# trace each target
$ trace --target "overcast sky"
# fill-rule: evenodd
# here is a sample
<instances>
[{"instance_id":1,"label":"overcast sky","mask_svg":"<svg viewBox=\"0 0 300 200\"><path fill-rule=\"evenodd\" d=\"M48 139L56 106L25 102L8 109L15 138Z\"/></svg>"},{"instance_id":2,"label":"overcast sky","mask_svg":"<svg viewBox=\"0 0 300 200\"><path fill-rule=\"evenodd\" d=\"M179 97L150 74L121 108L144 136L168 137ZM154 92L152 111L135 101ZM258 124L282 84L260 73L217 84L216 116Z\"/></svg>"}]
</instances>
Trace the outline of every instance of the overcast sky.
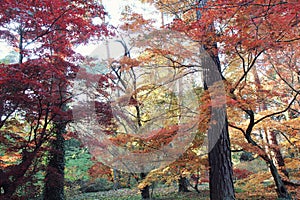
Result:
<instances>
[{"instance_id":1,"label":"overcast sky","mask_svg":"<svg viewBox=\"0 0 300 200\"><path fill-rule=\"evenodd\" d=\"M143 14L144 18L151 19L156 18L160 26L161 17L159 13L153 5L141 3L139 0L102 0L102 2L108 15L106 19L107 22L116 27L121 24L120 17L121 19L121 14L124 9L126 5L129 5L134 12ZM99 41L99 44L82 45L76 48L76 51L84 55L90 55L94 56L99 53L99 57L106 58L107 56L106 48L102 41ZM124 50L120 43L111 40L109 43L110 49L110 57L116 58L124 54ZM99 50L102 49L102 51Z\"/></svg>"},{"instance_id":2,"label":"overcast sky","mask_svg":"<svg viewBox=\"0 0 300 200\"><path fill-rule=\"evenodd\" d=\"M102 0L103 6L104 4L105 9L108 13L108 17L106 19L109 23L116 27L121 23L120 21L122 10L126 7L124 6L129 5L134 11L135 12L139 13L143 13L145 18L152 18L156 16L157 16L158 20L160 20L160 16L154 6L152 6L149 4L144 4L142 3L138 0ZM0 59L5 57L9 52L13 50L12 48L8 47L6 43L5 42L0 40ZM94 49L96 45L90 45L86 46L81 46L77 48L78 52L84 54L82 55L87 55L91 54Z\"/></svg>"},{"instance_id":3,"label":"overcast sky","mask_svg":"<svg viewBox=\"0 0 300 200\"><path fill-rule=\"evenodd\" d=\"M145 18L151 18L157 16L157 11L153 5L142 3L138 0L102 0L103 4L105 8L108 13L108 19L110 23L116 26L120 23L119 19L120 19L122 11L125 7L127 5L129 5L134 11L135 12L144 14ZM155 14L156 12L156 16Z\"/></svg>"}]
</instances>

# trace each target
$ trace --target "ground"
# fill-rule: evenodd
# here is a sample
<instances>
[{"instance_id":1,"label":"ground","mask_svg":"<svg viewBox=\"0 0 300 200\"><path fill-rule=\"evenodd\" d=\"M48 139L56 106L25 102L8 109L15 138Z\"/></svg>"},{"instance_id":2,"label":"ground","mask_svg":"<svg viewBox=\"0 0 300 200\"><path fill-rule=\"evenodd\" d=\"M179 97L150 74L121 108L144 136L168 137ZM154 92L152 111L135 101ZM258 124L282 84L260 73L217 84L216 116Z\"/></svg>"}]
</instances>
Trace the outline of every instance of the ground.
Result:
<instances>
[{"instance_id":1,"label":"ground","mask_svg":"<svg viewBox=\"0 0 300 200\"><path fill-rule=\"evenodd\" d=\"M208 185L204 184L199 187L200 193L193 191L186 193L177 193L177 187L173 186L165 187L155 188L153 192L153 200L205 200L209 199L209 194ZM138 190L135 188L131 189L125 188L127 189L120 189L115 191L113 190L103 192L89 193L85 193L73 195L68 196L67 200L142 200ZM236 197L240 200L245 199L260 200L264 199L267 200L272 200L276 199L276 195L277 194L273 193L262 195L255 194L255 192L251 193L247 192L236 192Z\"/></svg>"},{"instance_id":2,"label":"ground","mask_svg":"<svg viewBox=\"0 0 300 200\"><path fill-rule=\"evenodd\" d=\"M141 197L139 191L135 188L131 189L125 188L127 189L120 189L115 191L113 190L102 192L90 193L86 193L68 196L67 200L141 200ZM207 186L201 187L201 193L199 194L195 192L181 193L182 194L177 193L177 188L173 186L168 186L170 187L165 187L155 188L153 192L153 199L158 200L182 200L186 199L187 200L201 200L208 199L209 195L209 190L208 192Z\"/></svg>"}]
</instances>

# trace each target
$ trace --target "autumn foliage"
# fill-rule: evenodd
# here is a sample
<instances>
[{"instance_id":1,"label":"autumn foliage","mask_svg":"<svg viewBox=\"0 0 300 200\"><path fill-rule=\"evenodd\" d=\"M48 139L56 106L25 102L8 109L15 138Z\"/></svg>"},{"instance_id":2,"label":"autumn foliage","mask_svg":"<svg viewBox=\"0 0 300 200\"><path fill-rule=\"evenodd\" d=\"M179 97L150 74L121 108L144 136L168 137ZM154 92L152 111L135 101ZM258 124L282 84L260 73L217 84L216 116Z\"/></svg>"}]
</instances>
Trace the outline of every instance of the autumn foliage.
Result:
<instances>
[{"instance_id":1,"label":"autumn foliage","mask_svg":"<svg viewBox=\"0 0 300 200\"><path fill-rule=\"evenodd\" d=\"M49 150L49 143L54 137L54 122L67 123L71 120L71 112L65 108L72 96L68 90L78 68L76 63L84 58L74 52L73 46L78 44L87 43L92 39L98 39L110 33L104 23L94 24L92 20L96 17L103 20L105 13L102 6L91 1L27 1L21 3L17 1L1 1L0 16L1 14L0 24L1 28L0 35L18 54L18 63L2 63L0 73L0 111L1 155L0 171L1 175L0 186L2 199L8 199L21 198L25 193L29 199L36 191L29 192L18 190L26 183L33 183L34 174L45 166L46 162L41 162L45 153Z\"/></svg>"},{"instance_id":2,"label":"autumn foliage","mask_svg":"<svg viewBox=\"0 0 300 200\"><path fill-rule=\"evenodd\" d=\"M224 109L228 122L230 141L230 151L233 158L240 152L250 152L254 159L246 167L235 158L233 165L233 176L238 198L299 198L299 153L300 149L299 124L299 103L300 85L299 70L300 42L299 17L300 3L295 0L257 0L247 1L243 0L187 1L170 0L144 1L154 5L161 12L162 22L160 28L154 25L155 20L145 18L142 13L124 11L119 32L130 39L128 43L121 41L126 54L119 58L108 58L104 74L94 74L85 69L79 67L79 63L89 64L82 55L75 53L74 48L79 45L101 40L114 34L104 20L106 14L101 4L91 0L24 1L24 2L4 0L1 4L0 13L0 38L13 48L17 56L16 63L0 63L0 198L7 199L30 198L41 192L41 187L29 193L29 189L38 181L35 173L46 170L47 161L46 157L51 149L51 142L55 140L55 122L66 124L74 120L72 113L81 119L90 122L89 110L81 95L85 94L96 97L87 102L94 107L94 119L98 129L91 133L89 127L82 127L65 134L65 138L75 137L88 147L95 163L88 172L94 177L104 177L112 181L116 175L125 174L108 165L121 160L130 161L129 155L107 155L107 150L117 148L142 155L161 150L164 146L172 148L176 139L181 148L171 152L178 156L166 165L153 165L148 172L133 172L129 170L127 176L136 179L140 192L149 192L150 186L157 182L168 184L189 179L194 189L199 192L198 185L210 180L207 172L210 168L207 155L207 130L217 124L213 119L212 109ZM208 55L219 68L220 79L211 86L222 90L205 90L206 84L203 79L210 69L203 61L202 49L206 51ZM257 162L261 165L265 173L250 165ZM173 91L174 83L183 90L177 93ZM74 85L81 94L74 98ZM214 95L220 97L224 93L224 98L211 99ZM187 145L185 138L194 138ZM167 24L164 20L166 16L171 20Z\"/></svg>"}]
</instances>

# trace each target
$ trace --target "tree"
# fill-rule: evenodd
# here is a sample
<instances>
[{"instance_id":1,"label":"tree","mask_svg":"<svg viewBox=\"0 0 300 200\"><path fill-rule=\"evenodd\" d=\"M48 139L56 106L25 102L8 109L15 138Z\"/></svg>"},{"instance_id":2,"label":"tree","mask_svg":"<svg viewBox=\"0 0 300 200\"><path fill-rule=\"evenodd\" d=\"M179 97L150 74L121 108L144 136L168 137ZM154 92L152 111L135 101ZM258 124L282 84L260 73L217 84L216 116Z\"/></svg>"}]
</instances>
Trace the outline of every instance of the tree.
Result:
<instances>
[{"instance_id":1,"label":"tree","mask_svg":"<svg viewBox=\"0 0 300 200\"><path fill-rule=\"evenodd\" d=\"M13 163L7 167L4 167L0 186L4 188L3 198L11 198L17 188L21 185L29 181L32 175L30 171L36 172L36 166L41 158L39 158L47 148L47 142L50 138L52 134L53 128L51 128L51 121L58 115L52 112L50 116L51 111L59 108L60 103L57 99L61 97L51 89L56 85L51 81L52 75L60 76L52 72L43 77L50 81L41 80L40 74L49 72L51 65L47 62L37 65L27 63L20 66L19 64L4 66L2 72L4 72L3 77L5 81L1 84L1 88L4 92L1 99L3 103L3 110L1 131L2 141L6 148L4 149L6 153L18 152L22 152L19 162ZM16 127L20 126L20 130L16 129L9 129L12 125ZM64 114L66 119L69 118L68 112ZM14 125L11 123L17 120L20 122ZM67 78L64 75L63 79ZM52 103L57 101L57 104ZM21 77L22 82L19 81ZM11 140L12 137L16 139Z\"/></svg>"},{"instance_id":2,"label":"tree","mask_svg":"<svg viewBox=\"0 0 300 200\"><path fill-rule=\"evenodd\" d=\"M236 72L239 77L231 82L232 86L229 90L229 94L234 100L239 99L250 103L251 96L243 88L251 88L251 82L248 77L250 72L255 66L260 64L261 58L265 53L288 47L289 43L297 42L298 37L295 33L298 23L295 14L299 8L293 1L288 1L284 2L280 1L271 2L261 1L257 1L244 4L242 3L235 6L234 2L217 1L215 2L208 2L206 9L210 11L203 11L202 19L198 25L208 30L212 21L218 22L215 35L204 36L204 32L198 34L200 40L204 39L207 43L213 41L223 43L220 52L228 57L224 64L231 65L230 60L236 62L235 57L240 61L240 71ZM278 195L279 198L291 198L272 160L266 153L263 147L262 147L252 138L254 126L263 121L274 116L281 114L285 109L289 109L290 104L285 104L286 108L281 111L266 114L257 120L255 118L256 108L253 107L255 100L250 105L240 107L245 114L249 117L249 123L244 130L241 127L230 124L231 127L236 128L242 132L249 144L253 145L268 165L275 181ZM291 100L294 101L298 94L292 96ZM238 93L240 91L246 92L242 96ZM261 71L268 69L265 66ZM286 20L290 21L287 24ZM260 91L257 91L256 96Z\"/></svg>"},{"instance_id":3,"label":"tree","mask_svg":"<svg viewBox=\"0 0 300 200\"><path fill-rule=\"evenodd\" d=\"M274 180L279 198L291 198L283 181L272 159L272 155L268 155L265 147L275 150L281 148L275 143L264 146L255 135L258 127L265 132L274 131L274 127L266 126L266 124L271 122L278 127L278 120L283 113L290 110L298 111L294 108L298 97L298 91L295 87L295 75L297 72L297 64L294 62L288 62L289 66L282 67L282 61L292 57L287 55L277 57L276 52L285 48L285 54L290 50L292 55L299 55L289 47L298 44L299 36L296 34L299 30L299 22L298 18L299 6L296 1L265 1L237 2L220 0L216 1L162 1L154 1L158 8L176 17L171 25L167 27L173 30L183 32L193 40L204 46L217 67L214 74L212 70L207 70L207 78L215 78L214 75L219 74L227 88L228 96L228 105L238 107L244 115L238 115L239 117L246 116L245 120L249 120L246 126L242 126L239 119L239 123L235 122L237 111L230 109L229 126L241 132L243 137L251 145L253 151L259 154L265 161L269 168ZM252 84L256 80L249 75L254 72L255 67L259 70L258 75L267 74L273 77L275 73L285 86L281 88L278 82L270 81L268 87L272 86L283 93L288 94L285 100L278 102L278 98L283 98L277 93L271 93L269 88L261 91L252 89L257 88L258 84ZM269 98L272 96L272 100L268 101L268 110L260 112L258 110L262 98L258 95L263 95ZM268 60L265 59L271 52L277 62L275 66L271 58ZM291 70L294 74L290 76L283 76L287 74L280 71ZM223 60L219 61L218 55L222 55ZM271 65L274 70L269 70ZM216 83L212 79L210 83ZM296 123L292 127L297 128ZM290 133L288 130L282 133ZM228 140L226 146L228 152ZM271 108L277 110L272 112ZM226 133L224 138L228 138ZM289 140L286 136L285 139Z\"/></svg>"},{"instance_id":4,"label":"tree","mask_svg":"<svg viewBox=\"0 0 300 200\"><path fill-rule=\"evenodd\" d=\"M66 103L70 101L71 96L69 93L70 79L74 78L75 73L78 68L74 63L82 59L81 55L76 55L72 47L78 44L86 43L92 39L98 39L109 33L106 25L102 23L98 24L93 23L93 19L97 18L103 19L105 14L102 5L98 4L93 1L58 1L52 2L48 1L30 2L24 2L21 4L17 1L4 1L0 10L1 16L0 24L1 28L1 38L5 39L9 45L13 46L19 55L18 64L11 64L1 65L1 91L1 128L1 140L7 145L6 154L13 149L23 152L21 162L13 164L2 169L0 187L5 191L1 195L5 199L10 199L17 195L15 192L18 187L27 181L25 174L29 172L34 160L37 160L39 154L47 150L47 143L53 139L54 134L63 131L64 127L56 124L64 124L71 119L69 111L64 110ZM18 145L8 142L12 135L17 139L21 133L13 132L8 132L5 128L15 117L16 115L23 122L29 124L22 130L23 138ZM51 191L54 192L46 197L50 199L51 195L55 196L56 189ZM60 148L63 148L61 141L62 139L62 134L60 134ZM63 198L62 194L59 198Z\"/></svg>"},{"instance_id":5,"label":"tree","mask_svg":"<svg viewBox=\"0 0 300 200\"><path fill-rule=\"evenodd\" d=\"M114 86L112 89L106 89L107 93L99 95L104 104L111 104L111 111L114 117L114 122L118 126L109 134L100 134L102 124L100 124L100 129L87 137L81 138L89 145L93 144L91 153L101 161L105 164L112 165L112 168L118 168L131 173L140 181L139 188L144 199L150 198L149 189L152 182L145 182L148 172L165 165L176 159L179 153L183 153L190 143L196 131L194 129L198 123L196 116L198 104L192 100L196 99L193 89L197 84L193 76L197 73L197 68L191 68L187 67L183 70L179 70L165 58L159 54L160 49L158 47L145 51L134 58L129 57L129 52L125 50L126 55L119 60L109 60L109 67L112 69L111 80ZM148 35L148 40L140 41L142 46L132 46L137 50L153 45L159 46L159 34L164 35L168 32L163 32L155 31ZM145 20L137 14L130 18L130 23L124 25L124 29L131 28L138 30L138 26L147 26L147 20ZM182 47L180 39L182 35L178 35L169 33L169 37L174 37L176 49L180 49ZM106 152L106 154L111 154L104 158L102 152ZM109 123L109 120L103 120L103 122ZM188 44L184 48L189 49ZM134 45L136 41L131 42ZM144 43L148 45L144 47Z\"/></svg>"},{"instance_id":6,"label":"tree","mask_svg":"<svg viewBox=\"0 0 300 200\"><path fill-rule=\"evenodd\" d=\"M201 52L203 56L198 60L202 60L203 78L204 88L211 93L211 98L210 103L214 103L218 99L223 99L223 105L225 102L225 93L220 92L219 94L215 94L215 91L224 89L220 85L222 82L223 76L221 71L221 67L218 55L218 48L214 40L208 41L197 39L186 25L187 24L199 21L201 17L200 8L205 5L206 1L199 1L192 3L188 1L174 1L170 2L166 1L159 1L155 2L159 9L169 12L169 14L174 15L176 19L167 27L172 30L186 33L191 40L199 41L199 49L203 48L206 53ZM210 170L210 197L213 199L234 199L234 189L232 175L233 174L232 169L230 143L228 128L228 123L225 104L222 106L218 105L213 107L211 107L210 116L211 121L216 121L215 123L211 123L208 129L208 137L209 145L208 143ZM206 21L207 29L206 33L210 35L214 35L213 20L208 26ZM176 63L182 68L186 65L180 61ZM202 26L198 31L201 31Z\"/></svg>"}]
</instances>

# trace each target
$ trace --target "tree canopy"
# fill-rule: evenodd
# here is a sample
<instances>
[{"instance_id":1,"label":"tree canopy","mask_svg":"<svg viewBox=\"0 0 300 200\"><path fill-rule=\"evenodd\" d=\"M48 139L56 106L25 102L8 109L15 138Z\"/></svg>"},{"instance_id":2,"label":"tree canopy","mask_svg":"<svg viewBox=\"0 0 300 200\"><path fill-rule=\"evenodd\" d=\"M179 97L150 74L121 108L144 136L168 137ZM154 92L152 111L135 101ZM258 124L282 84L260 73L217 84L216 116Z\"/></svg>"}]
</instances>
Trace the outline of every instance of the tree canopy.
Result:
<instances>
[{"instance_id":1,"label":"tree canopy","mask_svg":"<svg viewBox=\"0 0 300 200\"><path fill-rule=\"evenodd\" d=\"M193 189L199 194L204 193L203 187L209 190L211 199L279 198L288 199L299 199L299 150L300 146L299 121L299 47L300 42L299 17L300 4L295 0L255 0L247 1L217 0L213 1L199 0L149 0L140 2L155 6L159 15L152 18L127 6L122 11L121 25L113 28L106 19L107 14L100 1L83 0L28 1L24 2L3 0L0 10L0 39L6 42L14 51L0 62L0 199L32 198L42 196L46 199L64 199L64 188L69 182L81 184L81 191L95 191L97 181L111 181L113 189L136 186L144 199L152 198L155 185L170 185L177 182L180 193ZM104 44L109 40L115 40L124 51L124 55L111 58L108 41L104 47L108 59L97 60L75 52L77 45L87 45L100 42ZM56 187L61 190L61 197L56 196L47 189ZM70 178L70 173L90 182L78 182L80 178ZM80 164L76 167L71 159L76 159ZM94 72L96 67L101 69L100 73Z\"/></svg>"}]
</instances>

